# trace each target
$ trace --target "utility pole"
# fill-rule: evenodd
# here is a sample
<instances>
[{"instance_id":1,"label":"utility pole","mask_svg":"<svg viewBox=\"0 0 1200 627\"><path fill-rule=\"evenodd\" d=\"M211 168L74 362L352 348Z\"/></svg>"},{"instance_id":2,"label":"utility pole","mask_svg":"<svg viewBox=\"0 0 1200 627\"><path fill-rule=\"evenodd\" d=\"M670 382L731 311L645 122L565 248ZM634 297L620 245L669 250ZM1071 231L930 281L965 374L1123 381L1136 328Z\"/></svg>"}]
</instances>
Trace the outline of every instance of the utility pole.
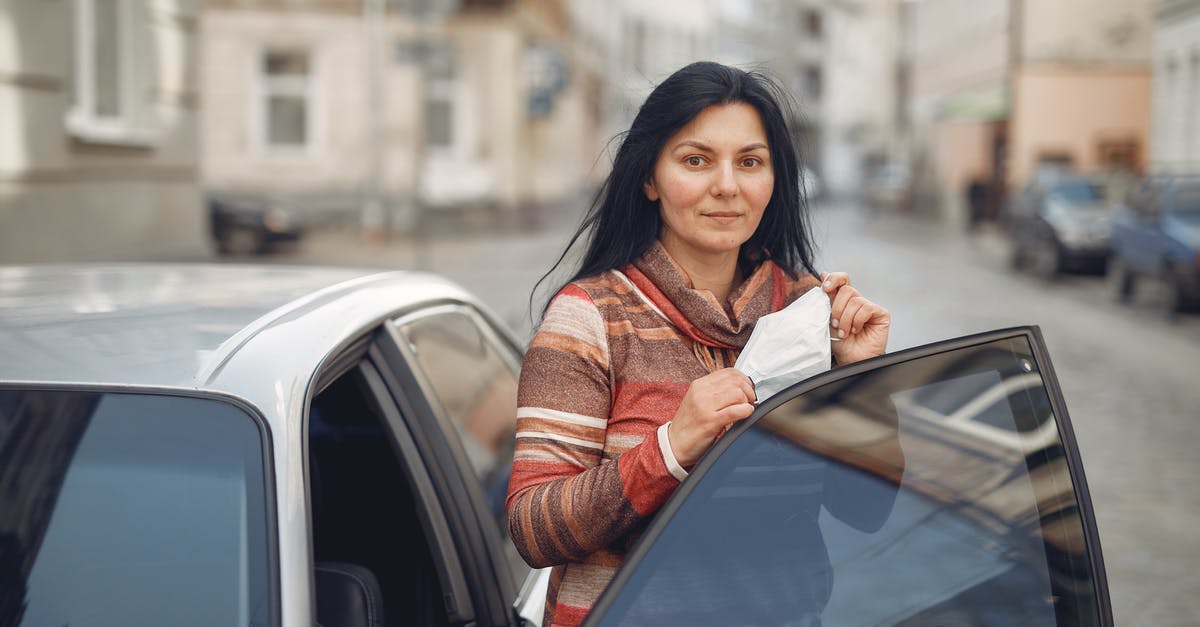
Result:
<instances>
[{"instance_id":1,"label":"utility pole","mask_svg":"<svg viewBox=\"0 0 1200 627\"><path fill-rule=\"evenodd\" d=\"M386 11L385 0L364 0L362 8L364 37L364 53L366 84L365 144L367 155L367 169L364 184L361 213L361 227L364 241L374 244L381 244L385 238L385 203L381 180L384 152L381 114L383 107L381 60L381 48Z\"/></svg>"}]
</instances>

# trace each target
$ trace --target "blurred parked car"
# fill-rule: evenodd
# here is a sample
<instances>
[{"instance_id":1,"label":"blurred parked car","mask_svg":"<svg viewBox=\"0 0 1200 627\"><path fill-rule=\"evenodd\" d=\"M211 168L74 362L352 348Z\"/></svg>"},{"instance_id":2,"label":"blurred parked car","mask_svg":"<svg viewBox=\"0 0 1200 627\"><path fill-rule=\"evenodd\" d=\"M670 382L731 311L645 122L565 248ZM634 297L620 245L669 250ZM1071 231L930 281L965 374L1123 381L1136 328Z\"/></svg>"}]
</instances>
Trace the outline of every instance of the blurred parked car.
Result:
<instances>
[{"instance_id":1,"label":"blurred parked car","mask_svg":"<svg viewBox=\"0 0 1200 627\"><path fill-rule=\"evenodd\" d=\"M1110 252L1109 241L1112 225L1112 207L1105 201L1103 187L1092 179L1070 172L1042 170L1012 201L1007 215L1011 242L1011 262L1014 268L1027 269L1044 278L1051 278L1066 270L1105 272Z\"/></svg>"},{"instance_id":2,"label":"blurred parked car","mask_svg":"<svg viewBox=\"0 0 1200 627\"><path fill-rule=\"evenodd\" d=\"M122 625L197 625L539 625L550 571L527 567L508 541L503 502L512 461L520 348L486 308L464 291L433 275L305 268L195 266L0 267L0 557L0 625ZM1036 328L997 331L903 351L833 370L763 400L755 414L720 439L655 517L588 619L588 625L614 624L1063 625L1112 625L1099 541L1071 423Z\"/></svg>"},{"instance_id":3,"label":"blurred parked car","mask_svg":"<svg viewBox=\"0 0 1200 627\"><path fill-rule=\"evenodd\" d=\"M907 211L911 208L912 194L912 183L911 174L908 168L902 165L894 163L886 163L875 168L868 173L864 187L864 201L869 209L876 211L882 210L895 212Z\"/></svg>"},{"instance_id":4,"label":"blurred parked car","mask_svg":"<svg viewBox=\"0 0 1200 627\"><path fill-rule=\"evenodd\" d=\"M257 255L267 253L275 244L298 241L302 237L303 230L295 211L289 208L280 200L256 196L210 193L207 198L212 236L222 254L243 255Z\"/></svg>"},{"instance_id":5,"label":"blurred parked car","mask_svg":"<svg viewBox=\"0 0 1200 627\"><path fill-rule=\"evenodd\" d=\"M1157 281L1166 287L1166 297L1163 301L1166 311L1171 315L1200 305L1200 177L1151 178L1131 191L1126 204L1114 223L1112 239L1114 258L1113 278L1119 300L1128 302L1134 298L1137 282L1145 278Z\"/></svg>"}]
</instances>

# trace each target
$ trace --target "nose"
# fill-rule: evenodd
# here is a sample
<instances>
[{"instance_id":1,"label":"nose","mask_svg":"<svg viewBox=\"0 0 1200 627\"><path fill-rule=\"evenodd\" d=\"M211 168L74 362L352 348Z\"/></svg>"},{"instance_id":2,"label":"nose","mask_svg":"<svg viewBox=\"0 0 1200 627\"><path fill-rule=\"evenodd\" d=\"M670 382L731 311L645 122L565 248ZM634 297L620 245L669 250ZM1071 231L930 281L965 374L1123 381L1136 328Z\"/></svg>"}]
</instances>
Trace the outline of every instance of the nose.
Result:
<instances>
[{"instance_id":1,"label":"nose","mask_svg":"<svg viewBox=\"0 0 1200 627\"><path fill-rule=\"evenodd\" d=\"M735 169L731 162L725 161L720 163L715 176L712 192L715 197L719 197L726 198L736 196L738 192L738 185L735 176Z\"/></svg>"}]
</instances>

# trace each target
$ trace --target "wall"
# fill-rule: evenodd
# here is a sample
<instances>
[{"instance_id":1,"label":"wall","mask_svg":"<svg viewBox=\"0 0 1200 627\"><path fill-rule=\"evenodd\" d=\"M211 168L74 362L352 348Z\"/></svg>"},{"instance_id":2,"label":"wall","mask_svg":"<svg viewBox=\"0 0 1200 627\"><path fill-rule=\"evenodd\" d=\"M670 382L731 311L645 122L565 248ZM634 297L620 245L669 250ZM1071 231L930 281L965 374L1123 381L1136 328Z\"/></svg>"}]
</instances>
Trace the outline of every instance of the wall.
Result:
<instances>
[{"instance_id":1,"label":"wall","mask_svg":"<svg viewBox=\"0 0 1200 627\"><path fill-rule=\"evenodd\" d=\"M1135 141L1140 148L1137 166L1144 165L1150 119L1150 74L1148 70L1081 70L1028 67L1017 71L1014 83L1014 110L1010 130L1011 143L1009 177L1010 184L1019 186L1027 180L1041 155L1052 154L1070 155L1080 170L1093 170L1100 166L1100 143L1107 141Z\"/></svg>"},{"instance_id":2,"label":"wall","mask_svg":"<svg viewBox=\"0 0 1200 627\"><path fill-rule=\"evenodd\" d=\"M1144 64L1149 54L1153 28L1153 8L1159 0L1020 0L1020 62L1024 64L1062 63L1077 64Z\"/></svg>"},{"instance_id":3,"label":"wall","mask_svg":"<svg viewBox=\"0 0 1200 627\"><path fill-rule=\"evenodd\" d=\"M197 185L196 1L131 2L125 43L130 45L129 76L136 78L125 104L136 113L137 132L102 137L79 127L68 128L76 60L74 54L74 4L68 0L0 3L0 262L22 262L160 259L193 259L210 255L207 221Z\"/></svg>"},{"instance_id":4,"label":"wall","mask_svg":"<svg viewBox=\"0 0 1200 627\"><path fill-rule=\"evenodd\" d=\"M1200 173L1200 0L1182 1L1160 11L1154 43L1153 124L1153 139L1151 145L1151 170L1175 173Z\"/></svg>"}]
</instances>

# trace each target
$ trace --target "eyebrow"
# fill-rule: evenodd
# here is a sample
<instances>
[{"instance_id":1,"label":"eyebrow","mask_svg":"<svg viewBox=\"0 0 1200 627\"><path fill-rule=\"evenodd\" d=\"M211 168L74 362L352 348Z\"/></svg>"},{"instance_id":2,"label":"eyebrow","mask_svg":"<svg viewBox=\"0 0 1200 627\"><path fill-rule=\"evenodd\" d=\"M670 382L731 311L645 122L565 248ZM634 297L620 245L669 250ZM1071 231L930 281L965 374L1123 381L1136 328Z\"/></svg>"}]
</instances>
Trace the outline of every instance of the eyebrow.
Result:
<instances>
[{"instance_id":1,"label":"eyebrow","mask_svg":"<svg viewBox=\"0 0 1200 627\"><path fill-rule=\"evenodd\" d=\"M704 143L692 140L685 140L678 143L673 149L673 151L683 147L692 147L704 151L713 152L712 148ZM741 153L750 152L754 150L761 149L765 150L770 148L764 143L760 142L755 142L741 148L738 152Z\"/></svg>"}]
</instances>

